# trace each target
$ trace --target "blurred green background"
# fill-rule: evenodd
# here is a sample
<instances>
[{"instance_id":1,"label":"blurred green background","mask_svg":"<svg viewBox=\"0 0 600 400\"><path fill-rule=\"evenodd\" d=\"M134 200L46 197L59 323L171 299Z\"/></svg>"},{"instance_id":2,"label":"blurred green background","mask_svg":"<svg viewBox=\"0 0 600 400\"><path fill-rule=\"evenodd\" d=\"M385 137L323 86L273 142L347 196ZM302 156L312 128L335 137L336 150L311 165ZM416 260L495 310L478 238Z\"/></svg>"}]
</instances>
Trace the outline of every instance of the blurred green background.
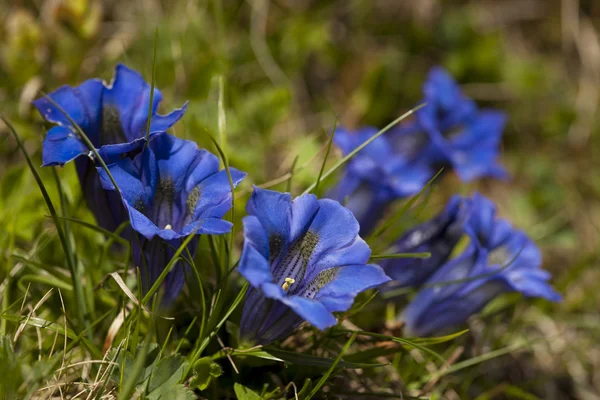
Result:
<instances>
[{"instance_id":1,"label":"blurred green background","mask_svg":"<svg viewBox=\"0 0 600 400\"><path fill-rule=\"evenodd\" d=\"M593 0L490 0L486 1L316 0L179 1L1 0L0 5L0 113L14 124L38 166L45 125L29 103L35 98L64 84L74 85L94 76L110 81L115 63L122 62L138 70L150 81L155 30L158 30L156 84L163 94L163 113L190 100L187 116L174 128L176 135L197 141L201 146L212 148L207 132L218 135L218 94L223 93L227 137L225 149L235 167L250 172L240 196L249 190L252 183L261 184L285 175L293 165L307 165L292 181L296 195L316 178L327 137L337 117L344 126L385 125L421 100L421 86L430 67L443 64L479 105L505 110L510 115L503 142L502 161L513 176L510 182L485 181L467 186L447 175L428 203L424 216L439 211L450 194L478 189L498 203L501 214L529 233L543 249L545 268L553 272L555 285L564 296L563 304L532 303L509 297L503 301L515 304L511 313L499 312L503 304L495 304L470 322L470 338L451 350L475 356L529 339L527 347L439 378L432 393L444 398L600 399L600 128L597 111L600 100L600 2ZM0 122L0 266L0 279L12 274L17 264L11 254L32 252L43 233L52 229L46 206L8 129ZM72 165L57 172L67 184L66 193L78 217L93 221L83 205ZM49 182L54 179L48 170L40 171ZM59 264L59 254L47 256Z\"/></svg>"}]
</instances>

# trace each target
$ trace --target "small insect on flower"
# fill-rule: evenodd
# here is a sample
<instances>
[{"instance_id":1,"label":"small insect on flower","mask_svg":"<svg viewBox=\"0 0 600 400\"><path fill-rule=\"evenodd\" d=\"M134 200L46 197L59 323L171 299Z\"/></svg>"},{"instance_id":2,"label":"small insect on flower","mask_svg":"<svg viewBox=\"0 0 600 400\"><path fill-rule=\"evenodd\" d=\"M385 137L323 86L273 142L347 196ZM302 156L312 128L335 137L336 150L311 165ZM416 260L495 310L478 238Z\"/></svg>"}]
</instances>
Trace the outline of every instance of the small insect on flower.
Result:
<instances>
[{"instance_id":1,"label":"small insect on flower","mask_svg":"<svg viewBox=\"0 0 600 400\"><path fill-rule=\"evenodd\" d=\"M228 233L233 225L222 217L232 208L232 190L227 172L219 169L219 162L216 156L205 150L199 149L195 143L164 133L154 137L143 151L132 159L126 157L108 166L120 190L123 204L128 213L131 226L135 233L131 240L133 264L142 270L142 281L145 291L154 283L188 235L212 234L216 235ZM184 284L184 269L182 265L175 265L174 269L167 275L163 300L164 304L169 304L177 296ZM106 171L98 167L102 185L107 190L116 190ZM244 178L246 174L230 167L230 172L234 187ZM197 235L187 246L192 258L195 253L199 237Z\"/></svg>"},{"instance_id":2,"label":"small insect on flower","mask_svg":"<svg viewBox=\"0 0 600 400\"><path fill-rule=\"evenodd\" d=\"M528 297L537 297L560 302L561 296L549 285L550 273L541 269L541 253L533 241L523 232L512 227L508 221L495 217L495 207L493 202L476 193L472 198L472 211L465 227L465 231L472 241L460 255L439 268L431 277L404 311L400 317L405 323L405 333L409 336L426 336L443 332L447 329L463 323L473 314L479 311L494 298L505 292L519 292Z\"/></svg>"},{"instance_id":3,"label":"small insect on flower","mask_svg":"<svg viewBox=\"0 0 600 400\"><path fill-rule=\"evenodd\" d=\"M321 330L336 324L336 319L332 313L349 309L358 293L390 281L379 266L368 264L371 252L367 244L358 236L359 226L351 212L335 201L327 199L319 200L311 194L301 196L292 201L290 194L255 188L247 207L248 216L243 219L245 241L238 268L239 272L247 279L252 287L246 296L240 327L241 340L255 344L267 344L286 337L305 320Z\"/></svg>"},{"instance_id":4,"label":"small insect on flower","mask_svg":"<svg viewBox=\"0 0 600 400\"><path fill-rule=\"evenodd\" d=\"M114 80L108 85L98 79L90 79L76 87L64 86L49 94L50 100L44 96L32 102L44 119L57 125L48 131L43 143L42 154L43 166L63 165L70 161L75 160L78 175L88 206L94 214L100 226L112 231L128 218L121 207L118 195L103 192L95 168L96 164L91 151L86 145L73 122L83 131L107 164L126 156L132 156L138 153L144 144L147 127L151 88L137 72L121 64L116 67ZM163 116L155 113L163 95L156 88L152 99L151 120L149 132L151 137L170 128L183 116L187 103L183 107Z\"/></svg>"}]
</instances>

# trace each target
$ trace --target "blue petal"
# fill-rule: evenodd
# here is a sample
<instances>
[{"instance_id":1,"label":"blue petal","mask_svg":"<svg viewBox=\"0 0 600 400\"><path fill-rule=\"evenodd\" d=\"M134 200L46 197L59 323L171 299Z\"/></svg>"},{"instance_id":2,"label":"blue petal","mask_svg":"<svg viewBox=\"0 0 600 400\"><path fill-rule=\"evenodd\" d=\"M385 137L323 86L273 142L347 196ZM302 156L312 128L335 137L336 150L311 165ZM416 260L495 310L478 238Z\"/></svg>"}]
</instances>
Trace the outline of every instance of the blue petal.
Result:
<instances>
[{"instance_id":1,"label":"blue petal","mask_svg":"<svg viewBox=\"0 0 600 400\"><path fill-rule=\"evenodd\" d=\"M313 272L312 276L308 276L307 279L312 277L322 270L335 267L339 267L347 265L358 264L366 264L370 258L371 250L365 241L357 235L353 242L345 247L334 250L322 256L316 263L316 267Z\"/></svg>"},{"instance_id":2,"label":"blue petal","mask_svg":"<svg viewBox=\"0 0 600 400\"><path fill-rule=\"evenodd\" d=\"M336 318L331 314L323 304L315 300L310 299L298 296L288 296L281 299L282 302L289 307L300 316L314 326L323 331L329 327L334 326L337 322Z\"/></svg>"},{"instance_id":3,"label":"blue petal","mask_svg":"<svg viewBox=\"0 0 600 400\"><path fill-rule=\"evenodd\" d=\"M104 189L93 161L86 157L81 157L75 160L75 164L82 191L87 205L94 215L99 226L109 231L113 232L124 222L128 219L127 212L122 204L121 196L117 192ZM129 238L130 232L130 228L126 228L120 235L125 238Z\"/></svg>"},{"instance_id":4,"label":"blue petal","mask_svg":"<svg viewBox=\"0 0 600 400\"><path fill-rule=\"evenodd\" d=\"M42 158L43 166L63 165L81 155L87 154L89 150L74 131L70 127L60 126L55 126L49 130L43 142Z\"/></svg>"},{"instance_id":5,"label":"blue petal","mask_svg":"<svg viewBox=\"0 0 600 400\"><path fill-rule=\"evenodd\" d=\"M184 188L185 183L184 181L190 168L201 158L206 154L206 151L199 151L196 143L192 141L181 139L169 134L164 133L156 136L150 143L149 146L155 154L158 166L158 170L160 175L160 180L171 179L173 183L175 193L181 192ZM211 171L212 174L217 171Z\"/></svg>"},{"instance_id":6,"label":"blue petal","mask_svg":"<svg viewBox=\"0 0 600 400\"><path fill-rule=\"evenodd\" d=\"M141 152L146 143L146 139L142 137L132 141L123 143L103 145L98 151L99 154L105 162L107 164L115 163L124 158L124 154L130 154L135 155Z\"/></svg>"},{"instance_id":7,"label":"blue petal","mask_svg":"<svg viewBox=\"0 0 600 400\"><path fill-rule=\"evenodd\" d=\"M360 144L356 144L356 136L346 129L342 127L338 127L335 132L333 139L334 144L341 149L344 155L346 155L356 148Z\"/></svg>"},{"instance_id":8,"label":"blue petal","mask_svg":"<svg viewBox=\"0 0 600 400\"><path fill-rule=\"evenodd\" d=\"M118 110L121 124L127 139L130 141L143 136L147 124L148 114L148 106L150 99L150 85L146 83L140 74L122 64L118 64L115 70L115 76L111 85L105 90L103 99L104 107L113 106ZM162 99L162 95L158 89L154 89L153 103L152 108L152 114L155 113L158 105Z\"/></svg>"},{"instance_id":9,"label":"blue petal","mask_svg":"<svg viewBox=\"0 0 600 400\"><path fill-rule=\"evenodd\" d=\"M492 299L501 293L505 291L505 285L501 283L489 280L484 284L478 286L464 297L450 297L434 304L424 312L420 313L415 313L410 309L412 303L405 309L402 319L405 321L404 332L405 336L419 337L430 336L434 334L440 334L455 326L465 323L470 316L479 311Z\"/></svg>"},{"instance_id":10,"label":"blue petal","mask_svg":"<svg viewBox=\"0 0 600 400\"><path fill-rule=\"evenodd\" d=\"M557 302L562 300L562 296L552 288L552 286L546 282L550 278L550 274L546 271L539 269L522 270L522 268L508 271L502 275L501 279L514 291L518 291L527 297L537 297L544 298L551 301Z\"/></svg>"},{"instance_id":11,"label":"blue petal","mask_svg":"<svg viewBox=\"0 0 600 400\"><path fill-rule=\"evenodd\" d=\"M464 226L471 211L471 203L470 199L454 196L448 203L443 211L431 220L417 226L403 234L401 238L397 240L393 247L394 251L399 253L428 252L432 255L426 259L390 259L382 262L385 271L396 281L399 286L415 286L420 285L448 260L455 246L464 234Z\"/></svg>"},{"instance_id":12,"label":"blue petal","mask_svg":"<svg viewBox=\"0 0 600 400\"><path fill-rule=\"evenodd\" d=\"M153 152L149 151L145 151L134 159L125 158L115 163L109 165L108 168L124 200L134 206L136 205L145 206L149 205L156 189L156 183L158 172L158 167ZM103 167L96 167L101 179L103 187L108 190L116 190L112 181Z\"/></svg>"},{"instance_id":13,"label":"blue petal","mask_svg":"<svg viewBox=\"0 0 600 400\"><path fill-rule=\"evenodd\" d=\"M175 232L175 237L184 237L196 231L196 234L221 235L231 232L233 224L229 221L224 220L220 218L214 218L210 217L208 218L201 218L186 225L180 232L176 232L169 229L161 230L159 234L160 234L162 238L164 232Z\"/></svg>"},{"instance_id":14,"label":"blue petal","mask_svg":"<svg viewBox=\"0 0 600 400\"><path fill-rule=\"evenodd\" d=\"M342 206L338 202L328 199L321 199L319 202L319 209L310 226L309 230L318 235L318 242L313 252L313 259L318 260L328 253L347 246L354 243L356 236L358 235L359 227L358 223L350 210Z\"/></svg>"},{"instance_id":15,"label":"blue petal","mask_svg":"<svg viewBox=\"0 0 600 400\"><path fill-rule=\"evenodd\" d=\"M159 231L158 227L146 216L138 209L149 209L156 189L156 182L158 173L153 151L145 151L133 160L126 158L108 166L110 172L118 186L123 200L123 204L128 211L132 228L140 233L151 240ZM113 184L105 170L101 167L97 167L102 185L106 190L115 190Z\"/></svg>"},{"instance_id":16,"label":"blue petal","mask_svg":"<svg viewBox=\"0 0 600 400\"><path fill-rule=\"evenodd\" d=\"M167 131L172 126L178 121L182 118L187 109L188 103L187 101L181 108L173 110L172 112L166 115L161 115L157 114L153 115L151 122L150 129L150 133L161 132Z\"/></svg>"},{"instance_id":17,"label":"blue petal","mask_svg":"<svg viewBox=\"0 0 600 400\"><path fill-rule=\"evenodd\" d=\"M189 193L198 185L210 176L218 172L219 170L219 159L213 154L204 149L200 149L195 156L195 160L190 170L189 175L185 184L185 191Z\"/></svg>"},{"instance_id":18,"label":"blue petal","mask_svg":"<svg viewBox=\"0 0 600 400\"><path fill-rule=\"evenodd\" d=\"M491 272L486 270L487 252L471 244L457 257L449 261L437 270L425 283L426 287L421 289L411 304L414 303L419 304L415 307L426 309L433 303L469 288L469 285L477 280L471 281L470 278L481 275L486 276Z\"/></svg>"},{"instance_id":19,"label":"blue petal","mask_svg":"<svg viewBox=\"0 0 600 400\"><path fill-rule=\"evenodd\" d=\"M272 282L273 278L270 269L270 265L268 261L268 238L258 219L253 216L248 216L243 219L245 239L241 257L238 265L238 269L241 275L249 281L251 285L258 288L262 284L266 282Z\"/></svg>"},{"instance_id":20,"label":"blue petal","mask_svg":"<svg viewBox=\"0 0 600 400\"><path fill-rule=\"evenodd\" d=\"M473 206L473 210L467 224L466 228L473 238L478 239L485 245L488 243L493 231L495 222L496 208L493 202L478 193L474 193L472 197Z\"/></svg>"},{"instance_id":21,"label":"blue petal","mask_svg":"<svg viewBox=\"0 0 600 400\"><path fill-rule=\"evenodd\" d=\"M195 207L194 218L204 218L208 217L221 218L232 208L232 193L228 175L226 170L221 170L201 182L199 186L200 192L200 197L198 202ZM230 172L234 189L244 178L247 174L230 167Z\"/></svg>"},{"instance_id":22,"label":"blue petal","mask_svg":"<svg viewBox=\"0 0 600 400\"><path fill-rule=\"evenodd\" d=\"M291 223L289 241L293 242L300 237L305 234L312 222L319 209L320 205L315 195L311 194L308 194L301 196L294 199L291 205Z\"/></svg>"},{"instance_id":23,"label":"blue petal","mask_svg":"<svg viewBox=\"0 0 600 400\"><path fill-rule=\"evenodd\" d=\"M346 311L351 307L355 297L361 292L381 285L391 280L378 265L348 265L343 267L339 267L334 280L322 288L314 298L324 304L328 311L333 312Z\"/></svg>"},{"instance_id":24,"label":"blue petal","mask_svg":"<svg viewBox=\"0 0 600 400\"><path fill-rule=\"evenodd\" d=\"M65 111L69 116L88 136L93 143L97 146L97 129L93 129L99 125L101 114L101 103L103 84L99 79L92 79L86 81L77 87L64 86L49 94L49 97ZM40 113L47 121L65 126L72 125L63 113L46 98L44 97L33 101L33 103Z\"/></svg>"},{"instance_id":25,"label":"blue petal","mask_svg":"<svg viewBox=\"0 0 600 400\"><path fill-rule=\"evenodd\" d=\"M416 194L421 190L434 175L433 170L429 167L419 163L414 163L416 164L404 165L391 171L387 183L393 191L396 198L401 198Z\"/></svg>"},{"instance_id":26,"label":"blue petal","mask_svg":"<svg viewBox=\"0 0 600 400\"><path fill-rule=\"evenodd\" d=\"M248 214L256 216L261 222L269 237L274 234L278 234L286 243L289 241L290 231L290 222L291 196L287 193L282 193L274 191L262 189L254 186L254 190L252 195L247 204L246 209Z\"/></svg>"},{"instance_id":27,"label":"blue petal","mask_svg":"<svg viewBox=\"0 0 600 400\"><path fill-rule=\"evenodd\" d=\"M149 240L150 240L160 233L160 230L150 219L133 207L127 202L123 200L123 204L129 213L129 217L132 229L138 232ZM174 235L173 236L169 236L165 239L175 239Z\"/></svg>"},{"instance_id":28,"label":"blue petal","mask_svg":"<svg viewBox=\"0 0 600 400\"><path fill-rule=\"evenodd\" d=\"M247 216L242 219L244 230L244 246L248 241L265 259L269 259L269 245L268 238L267 234L258 218L254 216Z\"/></svg>"},{"instance_id":29,"label":"blue petal","mask_svg":"<svg viewBox=\"0 0 600 400\"><path fill-rule=\"evenodd\" d=\"M291 334L291 332L304 322L302 318L288 307L279 301L268 298L259 290L251 288L246 296L240 324L240 338L253 344L259 344L266 345L276 340L283 339Z\"/></svg>"}]
</instances>

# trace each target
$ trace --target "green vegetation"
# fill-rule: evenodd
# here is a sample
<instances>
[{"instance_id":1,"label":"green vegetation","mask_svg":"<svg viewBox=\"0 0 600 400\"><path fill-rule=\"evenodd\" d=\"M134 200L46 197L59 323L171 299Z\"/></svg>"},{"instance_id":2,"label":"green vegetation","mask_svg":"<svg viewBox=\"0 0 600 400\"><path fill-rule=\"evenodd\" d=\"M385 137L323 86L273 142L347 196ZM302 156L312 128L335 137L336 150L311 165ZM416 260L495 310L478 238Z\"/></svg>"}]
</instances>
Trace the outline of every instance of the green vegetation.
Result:
<instances>
[{"instance_id":1,"label":"green vegetation","mask_svg":"<svg viewBox=\"0 0 600 400\"><path fill-rule=\"evenodd\" d=\"M194 1L176 2L149 0L131 2L72 0L58 1L22 1L0 9L0 112L8 123L0 122L0 398L143 398L154 399L235 398L241 399L378 398L489 399L593 399L600 396L600 157L600 126L596 112L600 99L600 39L596 31L600 10L594 1L526 1L518 7L509 2L415 1ZM245 281L232 271L239 256L242 234L239 223L253 184L299 194L308 188L320 195L335 182L337 173L326 174L342 157L334 145L329 153L329 135L336 122L351 127L368 124L383 127L418 104L427 69L437 64L445 66L479 104L504 110L510 115L503 142L503 163L512 175L511 182L485 181L467 185L448 175L407 207L410 198L394 207L402 215L393 231L404 229L439 212L449 195L479 190L499 204L500 213L532 236L544 251L544 267L554 275L553 284L564 297L562 304L524 300L520 295L503 295L470 321L467 331L449 337L410 340L398 336L393 319L397 305L374 300L373 292L362 294L339 326L323 333L307 325L276 347L245 349L238 346L237 327ZM118 235L98 229L82 198L74 166L41 169L41 143L46 126L30 102L63 84L76 84L97 75L109 80L118 61L136 69L163 91L163 113L190 100L186 116L172 133L197 142L240 170L252 171L236 192L233 235L202 239L192 276L174 308L164 313L137 289L138 275L128 267L128 246ZM380 237L370 241L376 255Z\"/></svg>"}]
</instances>

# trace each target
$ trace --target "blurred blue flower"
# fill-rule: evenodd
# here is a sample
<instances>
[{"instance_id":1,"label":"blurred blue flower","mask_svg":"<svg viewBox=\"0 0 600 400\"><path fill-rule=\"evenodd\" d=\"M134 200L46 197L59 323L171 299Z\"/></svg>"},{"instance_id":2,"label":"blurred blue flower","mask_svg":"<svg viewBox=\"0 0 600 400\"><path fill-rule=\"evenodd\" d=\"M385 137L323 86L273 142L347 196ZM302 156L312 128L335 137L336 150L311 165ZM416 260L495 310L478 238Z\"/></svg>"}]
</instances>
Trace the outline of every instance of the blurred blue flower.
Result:
<instances>
[{"instance_id":1,"label":"blurred blue flower","mask_svg":"<svg viewBox=\"0 0 600 400\"><path fill-rule=\"evenodd\" d=\"M225 170L219 171L219 162L216 156L205 150L199 150L195 143L164 133L154 137L146 148L132 159L124 158L110 165L109 169L119 188L124 206L128 213L132 229L137 233L131 240L134 266L140 267L145 291L156 280L186 236L193 234L223 234L231 231L232 223L222 218L232 207L232 194L229 179ZM163 301L168 303L175 298L183 286L184 268L178 264L167 277ZM106 171L98 167L102 185L107 191L115 189ZM231 167L230 171L234 187L247 175ZM195 237L188 246L193 258L199 237Z\"/></svg>"},{"instance_id":2,"label":"blurred blue flower","mask_svg":"<svg viewBox=\"0 0 600 400\"><path fill-rule=\"evenodd\" d=\"M358 235L359 226L352 213L337 202L329 199L319 200L313 195L304 195L292 201L289 194L255 188L254 192L247 205L248 216L243 219L245 240L238 270L249 281L251 288L246 297L241 319L240 334L243 340L259 344L266 344L286 337L305 320L321 330L334 325L337 319L331 313L348 310L358 293L390 281L379 266L367 264L371 252L368 246Z\"/></svg>"},{"instance_id":3,"label":"blurred blue flower","mask_svg":"<svg viewBox=\"0 0 600 400\"><path fill-rule=\"evenodd\" d=\"M384 260L380 263L387 275L393 279L393 287L399 287L420 286L441 266L447 261L456 245L465 233L465 225L471 213L472 203L471 199L458 196L453 196L443 211L430 220L415 227L406 232L394 244L391 249L395 253L414 253L429 252L431 257L423 259L405 258Z\"/></svg>"},{"instance_id":4,"label":"blurred blue flower","mask_svg":"<svg viewBox=\"0 0 600 400\"><path fill-rule=\"evenodd\" d=\"M421 190L432 175L430 169L425 165L415 160L407 154L396 150L393 143L388 136L382 135L356 154L347 164L344 175L339 183L327 196L342 203L353 212L360 225L360 233L364 235L371 231L383 214L387 205L393 200L414 194ZM346 156L379 131L375 128L369 126L353 132L341 128L337 129L334 136L334 142Z\"/></svg>"},{"instance_id":5,"label":"blurred blue flower","mask_svg":"<svg viewBox=\"0 0 600 400\"><path fill-rule=\"evenodd\" d=\"M417 111L414 119L403 123L378 138L354 156L347 164L343 177L340 182L327 196L344 203L355 215L361 225L361 235L371 231L392 201L417 194L441 167L451 167L464 182L487 176L506 179L507 173L498 162L501 138L506 118L503 113L491 110L479 110L474 102L463 94L457 84L444 69L437 67L432 69L423 88L425 106ZM346 156L378 132L376 128L366 127L353 132L340 128L335 131L334 142Z\"/></svg>"},{"instance_id":6,"label":"blurred blue flower","mask_svg":"<svg viewBox=\"0 0 600 400\"><path fill-rule=\"evenodd\" d=\"M479 110L473 100L465 96L451 76L442 67L435 67L430 72L423 88L425 106L417 111L414 123L410 124L403 129L416 135L423 135L418 131L424 131L429 137L429 145L423 148L431 164L444 165L450 165L462 181L468 181L487 176L498 178L507 178L507 173L498 162L501 138L506 120L506 114L493 110Z\"/></svg>"},{"instance_id":7,"label":"blurred blue flower","mask_svg":"<svg viewBox=\"0 0 600 400\"><path fill-rule=\"evenodd\" d=\"M481 310L487 303L500 294L506 292L519 292L528 297L539 297L554 301L560 301L561 297L549 284L550 274L541 269L541 253L533 241L523 232L512 227L506 220L495 217L495 208L492 202L480 195L476 194L472 198L473 203L471 215L464 229L471 238L471 242L462 254L448 262L435 272L404 311L401 318L405 323L405 333L409 336L426 336L442 332L448 328L464 323L471 315Z\"/></svg>"},{"instance_id":8,"label":"blurred blue flower","mask_svg":"<svg viewBox=\"0 0 600 400\"><path fill-rule=\"evenodd\" d=\"M140 150L145 141L151 86L143 80L141 75L123 65L119 64L116 68L114 81L108 86L99 79L90 79L76 87L64 86L49 94L50 98L64 110L68 115L84 132L106 162L112 162L126 155L132 155ZM78 157L89 154L89 150L81 139L76 128L63 113L45 97L32 102L46 120L57 125L48 131L43 143L42 160L44 166L62 165L75 159L78 175L87 203L101 226L112 231L126 219L126 215L119 206L120 202L118 196L102 190L95 169L95 163L87 157ZM155 88L153 99L150 135L167 130L183 116L187 104L165 116L155 114L163 95Z\"/></svg>"}]
</instances>

